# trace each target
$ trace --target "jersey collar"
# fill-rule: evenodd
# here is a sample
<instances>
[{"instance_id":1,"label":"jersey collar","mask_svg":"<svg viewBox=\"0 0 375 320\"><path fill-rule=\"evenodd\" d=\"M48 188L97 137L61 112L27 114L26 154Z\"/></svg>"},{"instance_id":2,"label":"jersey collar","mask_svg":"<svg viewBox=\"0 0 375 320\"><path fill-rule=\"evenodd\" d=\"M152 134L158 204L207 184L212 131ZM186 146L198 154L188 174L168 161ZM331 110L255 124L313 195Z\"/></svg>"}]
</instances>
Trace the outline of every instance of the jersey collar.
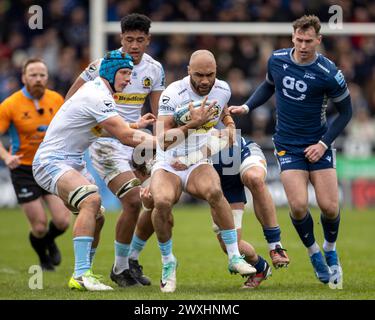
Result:
<instances>
[{"instance_id":1,"label":"jersey collar","mask_svg":"<svg viewBox=\"0 0 375 320\"><path fill-rule=\"evenodd\" d=\"M299 63L294 59L293 55L295 48L292 48L289 53L291 61L295 64L299 66L308 66L314 64L318 58L318 53L316 52L315 58L312 62L306 63Z\"/></svg>"}]
</instances>

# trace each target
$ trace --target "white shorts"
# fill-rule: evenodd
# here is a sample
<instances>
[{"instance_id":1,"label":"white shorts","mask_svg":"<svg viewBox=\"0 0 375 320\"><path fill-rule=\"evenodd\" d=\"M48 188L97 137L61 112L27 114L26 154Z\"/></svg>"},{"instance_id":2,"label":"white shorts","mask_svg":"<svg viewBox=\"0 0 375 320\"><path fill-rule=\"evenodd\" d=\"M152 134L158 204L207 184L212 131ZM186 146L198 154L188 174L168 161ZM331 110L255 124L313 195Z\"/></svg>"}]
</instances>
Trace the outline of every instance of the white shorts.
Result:
<instances>
[{"instance_id":1,"label":"white shorts","mask_svg":"<svg viewBox=\"0 0 375 320\"><path fill-rule=\"evenodd\" d=\"M184 191L186 191L186 188L190 174L198 167L201 165L206 164L210 164L211 166L211 162L206 159L187 167L189 168L187 170L179 171L175 170L168 162L161 161L157 161L153 166L151 172L151 177L157 170L161 169L174 174L180 178L182 185Z\"/></svg>"},{"instance_id":2,"label":"white shorts","mask_svg":"<svg viewBox=\"0 0 375 320\"><path fill-rule=\"evenodd\" d=\"M99 138L89 147L89 151L92 164L95 169L99 175L105 182L108 185L110 181L123 172L134 171L135 169L132 165L132 156L134 148L124 145L119 141L115 139L109 138Z\"/></svg>"},{"instance_id":3,"label":"white shorts","mask_svg":"<svg viewBox=\"0 0 375 320\"><path fill-rule=\"evenodd\" d=\"M73 156L56 155L52 156L47 156L41 161L34 159L33 166L33 173L35 181L44 189L49 192L58 196L57 183L60 177L65 173L73 169L80 173L92 183L95 183L95 180L87 170L86 166L86 162L84 161L83 156Z\"/></svg>"}]
</instances>

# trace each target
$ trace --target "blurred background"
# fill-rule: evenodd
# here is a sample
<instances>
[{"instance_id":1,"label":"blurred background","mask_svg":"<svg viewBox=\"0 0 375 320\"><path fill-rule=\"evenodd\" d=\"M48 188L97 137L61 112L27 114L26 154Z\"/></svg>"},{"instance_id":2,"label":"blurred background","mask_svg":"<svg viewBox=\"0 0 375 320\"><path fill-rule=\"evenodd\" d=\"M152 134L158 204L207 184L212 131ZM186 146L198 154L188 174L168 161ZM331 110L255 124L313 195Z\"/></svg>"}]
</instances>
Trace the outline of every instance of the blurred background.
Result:
<instances>
[{"instance_id":1,"label":"blurred background","mask_svg":"<svg viewBox=\"0 0 375 320\"><path fill-rule=\"evenodd\" d=\"M31 56L44 58L49 68L50 78L49 87L65 95L74 80L90 62L90 42L93 36L90 32L90 1L68 0L37 1L21 0L0 0L0 102L21 87L21 67L24 60ZM323 42L319 50L338 65L344 74L351 93L353 108L353 117L343 134L335 141L338 152L337 163L341 201L344 205L362 208L375 206L375 35L330 35L325 37L323 32ZM136 0L107 0L105 16L107 21L117 22L117 34L111 33L106 37L107 50L120 48L120 19L127 14L136 12L146 14L155 22L245 22L290 23L304 14L317 14L323 23L328 22L331 16L328 9L332 5L339 5L343 10L343 23L363 23L375 23L375 1L334 1L330 0L316 1L284 0L181 0L177 1L161 0L146 1ZM166 85L185 76L189 57L194 50L205 48L215 53L218 65L218 78L228 81L232 90L231 105L243 104L265 76L267 59L273 50L292 46L291 35L280 36L266 35L218 35L206 34L194 35L188 34L154 34L148 53L163 64L166 76ZM246 116L234 119L244 135L260 144L266 155L268 163L268 185L277 206L286 206L287 202L280 180L271 138L274 130L275 120L274 100L270 99L268 103ZM16 207L16 200L7 169L0 161L0 207ZM31 5L39 5L43 10L43 29L30 29L28 23L30 15L28 11ZM104 203L110 209L117 209L117 202L103 189ZM335 116L335 110L330 104L327 113L330 122ZM315 205L315 196L310 189L310 203ZM8 146L7 135L0 138Z\"/></svg>"}]
</instances>

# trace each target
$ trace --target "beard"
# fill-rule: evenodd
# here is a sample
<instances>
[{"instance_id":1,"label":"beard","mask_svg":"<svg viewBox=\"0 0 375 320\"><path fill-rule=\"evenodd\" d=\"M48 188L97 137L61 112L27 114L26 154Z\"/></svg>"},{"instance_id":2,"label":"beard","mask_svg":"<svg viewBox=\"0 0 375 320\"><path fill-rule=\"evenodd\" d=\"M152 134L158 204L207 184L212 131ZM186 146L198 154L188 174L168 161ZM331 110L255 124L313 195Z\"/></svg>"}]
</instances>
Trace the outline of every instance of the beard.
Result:
<instances>
[{"instance_id":1,"label":"beard","mask_svg":"<svg viewBox=\"0 0 375 320\"><path fill-rule=\"evenodd\" d=\"M46 87L41 84L36 84L32 86L31 86L27 84L26 87L27 91L29 92L32 97L38 100L42 98L44 94Z\"/></svg>"},{"instance_id":2,"label":"beard","mask_svg":"<svg viewBox=\"0 0 375 320\"><path fill-rule=\"evenodd\" d=\"M213 86L213 83L211 86L211 84L206 87L202 87L196 82L195 82L191 77L190 82L192 86L199 95L204 96L202 95L207 95L211 90Z\"/></svg>"}]
</instances>

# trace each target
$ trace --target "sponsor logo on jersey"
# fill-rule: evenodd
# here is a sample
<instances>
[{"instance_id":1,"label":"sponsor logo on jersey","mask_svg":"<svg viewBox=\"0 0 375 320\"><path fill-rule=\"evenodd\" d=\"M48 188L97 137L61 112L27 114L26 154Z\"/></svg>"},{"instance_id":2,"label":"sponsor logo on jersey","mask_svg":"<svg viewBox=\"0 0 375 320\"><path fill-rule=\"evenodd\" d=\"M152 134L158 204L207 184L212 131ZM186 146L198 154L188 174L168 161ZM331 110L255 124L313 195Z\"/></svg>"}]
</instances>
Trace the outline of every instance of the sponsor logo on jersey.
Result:
<instances>
[{"instance_id":1,"label":"sponsor logo on jersey","mask_svg":"<svg viewBox=\"0 0 375 320\"><path fill-rule=\"evenodd\" d=\"M38 132L46 132L48 128L48 125L40 125L42 126L38 126L37 129Z\"/></svg>"},{"instance_id":2,"label":"sponsor logo on jersey","mask_svg":"<svg viewBox=\"0 0 375 320\"><path fill-rule=\"evenodd\" d=\"M96 65L94 64L90 64L89 68L88 69L89 72L92 73L96 71L97 69Z\"/></svg>"},{"instance_id":3,"label":"sponsor logo on jersey","mask_svg":"<svg viewBox=\"0 0 375 320\"><path fill-rule=\"evenodd\" d=\"M286 51L282 52L276 52L272 54L275 56L281 56L286 55L289 53Z\"/></svg>"},{"instance_id":4,"label":"sponsor logo on jersey","mask_svg":"<svg viewBox=\"0 0 375 320\"><path fill-rule=\"evenodd\" d=\"M152 79L149 77L147 76L143 78L142 81L143 88L151 88L152 84Z\"/></svg>"},{"instance_id":5,"label":"sponsor logo on jersey","mask_svg":"<svg viewBox=\"0 0 375 320\"><path fill-rule=\"evenodd\" d=\"M171 97L165 96L162 97L162 102L163 104L167 104L169 102L170 98Z\"/></svg>"},{"instance_id":6,"label":"sponsor logo on jersey","mask_svg":"<svg viewBox=\"0 0 375 320\"><path fill-rule=\"evenodd\" d=\"M22 119L25 120L31 119L31 117L29 113L29 111L25 111L27 112L23 112L23 114Z\"/></svg>"},{"instance_id":7,"label":"sponsor logo on jersey","mask_svg":"<svg viewBox=\"0 0 375 320\"><path fill-rule=\"evenodd\" d=\"M117 105L139 105L144 104L145 101L147 96L147 93L133 93L129 94L125 93L116 93L113 97Z\"/></svg>"},{"instance_id":8,"label":"sponsor logo on jersey","mask_svg":"<svg viewBox=\"0 0 375 320\"><path fill-rule=\"evenodd\" d=\"M337 74L335 75L335 79L340 86L343 87L345 86L345 81L344 76L341 71L342 70L338 70Z\"/></svg>"},{"instance_id":9,"label":"sponsor logo on jersey","mask_svg":"<svg viewBox=\"0 0 375 320\"><path fill-rule=\"evenodd\" d=\"M285 76L282 81L283 85L284 88L282 90L283 94L287 97L294 100L300 101L304 100L307 96L303 93L307 91L307 84L302 80L297 80L294 78L289 76ZM301 93L300 96L291 95L287 90L296 91L299 93Z\"/></svg>"},{"instance_id":10,"label":"sponsor logo on jersey","mask_svg":"<svg viewBox=\"0 0 375 320\"><path fill-rule=\"evenodd\" d=\"M108 100L104 100L103 102L105 106L105 108L103 108L102 107L101 112L105 113L114 112L115 110L115 105L111 102L113 101Z\"/></svg>"},{"instance_id":11,"label":"sponsor logo on jersey","mask_svg":"<svg viewBox=\"0 0 375 320\"><path fill-rule=\"evenodd\" d=\"M284 150L277 152L277 155L280 156L284 156L286 153L286 151Z\"/></svg>"},{"instance_id":12,"label":"sponsor logo on jersey","mask_svg":"<svg viewBox=\"0 0 375 320\"><path fill-rule=\"evenodd\" d=\"M287 64L283 64L283 67L284 71L290 66Z\"/></svg>"},{"instance_id":13,"label":"sponsor logo on jersey","mask_svg":"<svg viewBox=\"0 0 375 320\"><path fill-rule=\"evenodd\" d=\"M307 73L307 71L304 76L304 78L311 79L315 80L316 78L315 79L315 74L311 73Z\"/></svg>"}]
</instances>

